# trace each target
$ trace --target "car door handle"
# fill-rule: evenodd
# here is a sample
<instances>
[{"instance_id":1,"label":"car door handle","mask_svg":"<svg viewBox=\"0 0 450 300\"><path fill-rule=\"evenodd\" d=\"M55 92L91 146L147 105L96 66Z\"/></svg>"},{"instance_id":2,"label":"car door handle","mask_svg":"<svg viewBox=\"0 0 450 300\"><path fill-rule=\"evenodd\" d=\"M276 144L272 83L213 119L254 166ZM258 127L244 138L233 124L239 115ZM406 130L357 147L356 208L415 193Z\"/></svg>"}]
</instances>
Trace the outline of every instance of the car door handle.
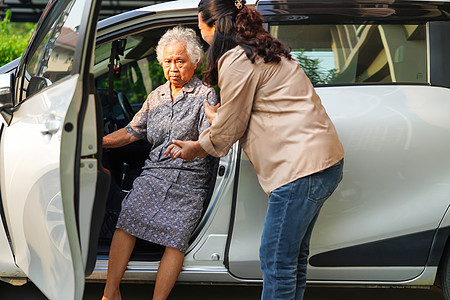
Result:
<instances>
[{"instance_id":1,"label":"car door handle","mask_svg":"<svg viewBox=\"0 0 450 300\"><path fill-rule=\"evenodd\" d=\"M218 170L218 174L219 176L223 176L224 175L226 170L225 166L221 165L220 165Z\"/></svg>"},{"instance_id":2,"label":"car door handle","mask_svg":"<svg viewBox=\"0 0 450 300\"><path fill-rule=\"evenodd\" d=\"M51 119L45 123L45 128L47 129L41 130L41 132L44 136L45 135L49 134L52 135L56 133L59 129L61 125L61 121L55 119Z\"/></svg>"}]
</instances>

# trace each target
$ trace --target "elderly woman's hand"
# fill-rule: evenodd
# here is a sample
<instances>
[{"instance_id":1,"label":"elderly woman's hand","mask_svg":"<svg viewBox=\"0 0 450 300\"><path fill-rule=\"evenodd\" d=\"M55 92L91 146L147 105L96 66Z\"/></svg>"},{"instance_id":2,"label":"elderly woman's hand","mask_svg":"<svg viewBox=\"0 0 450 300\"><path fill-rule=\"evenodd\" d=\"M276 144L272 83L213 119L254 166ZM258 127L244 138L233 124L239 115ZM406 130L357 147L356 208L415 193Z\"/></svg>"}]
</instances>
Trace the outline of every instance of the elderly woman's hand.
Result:
<instances>
[{"instance_id":1,"label":"elderly woman's hand","mask_svg":"<svg viewBox=\"0 0 450 300\"><path fill-rule=\"evenodd\" d=\"M205 113L211 125L213 121L216 117L217 111L220 106L220 103L218 103L214 106L211 106L207 100L204 100Z\"/></svg>"},{"instance_id":2,"label":"elderly woman's hand","mask_svg":"<svg viewBox=\"0 0 450 300\"><path fill-rule=\"evenodd\" d=\"M188 161L192 160L197 157L201 158L206 157L207 153L200 145L198 141L186 141L174 140L172 144L168 147L164 154L166 156L171 155L172 159L181 158Z\"/></svg>"}]
</instances>

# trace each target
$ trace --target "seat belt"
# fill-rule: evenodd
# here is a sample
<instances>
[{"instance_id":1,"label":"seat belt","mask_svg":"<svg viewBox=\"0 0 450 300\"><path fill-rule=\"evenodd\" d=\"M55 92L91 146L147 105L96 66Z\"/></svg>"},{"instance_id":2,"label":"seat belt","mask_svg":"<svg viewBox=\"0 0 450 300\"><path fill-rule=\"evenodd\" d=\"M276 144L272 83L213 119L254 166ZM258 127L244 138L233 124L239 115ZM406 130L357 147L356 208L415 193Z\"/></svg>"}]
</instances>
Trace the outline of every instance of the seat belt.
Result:
<instances>
[{"instance_id":1,"label":"seat belt","mask_svg":"<svg viewBox=\"0 0 450 300\"><path fill-rule=\"evenodd\" d=\"M117 130L117 121L114 114L114 76L120 76L121 66L120 59L119 55L124 55L124 52L127 40L125 39L121 39L112 42L110 55L109 60L108 69L109 67L108 74L108 115L106 118L104 129L106 133L110 133Z\"/></svg>"}]
</instances>

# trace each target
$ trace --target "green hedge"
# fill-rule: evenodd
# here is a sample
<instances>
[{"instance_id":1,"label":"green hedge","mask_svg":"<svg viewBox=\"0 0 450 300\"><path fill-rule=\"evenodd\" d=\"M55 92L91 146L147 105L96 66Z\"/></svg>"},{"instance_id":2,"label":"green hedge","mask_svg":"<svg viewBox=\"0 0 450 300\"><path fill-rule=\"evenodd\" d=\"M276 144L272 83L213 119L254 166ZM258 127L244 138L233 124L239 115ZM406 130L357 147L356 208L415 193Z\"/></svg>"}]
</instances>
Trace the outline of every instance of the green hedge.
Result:
<instances>
[{"instance_id":1,"label":"green hedge","mask_svg":"<svg viewBox=\"0 0 450 300\"><path fill-rule=\"evenodd\" d=\"M11 11L6 11L4 20L0 22L0 67L7 63L21 56L25 49L31 36L36 24L32 23L14 23L10 22L11 18Z\"/></svg>"}]
</instances>

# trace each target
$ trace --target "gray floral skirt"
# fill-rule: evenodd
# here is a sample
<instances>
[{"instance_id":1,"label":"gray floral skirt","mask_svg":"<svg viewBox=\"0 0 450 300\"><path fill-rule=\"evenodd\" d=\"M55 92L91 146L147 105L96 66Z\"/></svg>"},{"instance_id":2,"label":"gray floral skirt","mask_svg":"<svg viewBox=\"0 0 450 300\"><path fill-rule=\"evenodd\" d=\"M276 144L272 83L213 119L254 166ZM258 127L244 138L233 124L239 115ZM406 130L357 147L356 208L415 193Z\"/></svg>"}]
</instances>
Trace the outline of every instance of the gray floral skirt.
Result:
<instances>
[{"instance_id":1,"label":"gray floral skirt","mask_svg":"<svg viewBox=\"0 0 450 300\"><path fill-rule=\"evenodd\" d=\"M161 174L152 174L152 172L145 171L139 177L135 179L132 190L127 194L122 203L122 207L116 227L127 232L132 235L141 239L161 245L176 248L184 253L187 249L189 239L201 216L204 201L207 195L206 176L198 176L194 173L189 171L180 171L175 182L166 181Z\"/></svg>"}]
</instances>

